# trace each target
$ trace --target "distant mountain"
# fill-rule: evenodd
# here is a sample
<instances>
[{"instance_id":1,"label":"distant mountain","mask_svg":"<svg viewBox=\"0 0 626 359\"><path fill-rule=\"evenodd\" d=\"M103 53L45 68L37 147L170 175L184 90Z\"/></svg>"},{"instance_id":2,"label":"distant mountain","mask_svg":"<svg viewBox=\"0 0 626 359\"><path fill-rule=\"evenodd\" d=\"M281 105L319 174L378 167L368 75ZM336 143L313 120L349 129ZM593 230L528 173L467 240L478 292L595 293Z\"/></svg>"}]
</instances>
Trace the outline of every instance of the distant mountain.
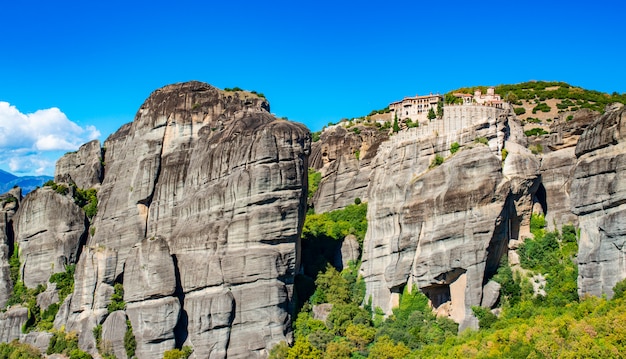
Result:
<instances>
[{"instance_id":1,"label":"distant mountain","mask_svg":"<svg viewBox=\"0 0 626 359\"><path fill-rule=\"evenodd\" d=\"M0 184L2 184L10 182L18 178L18 177L8 172L1 170L0 171Z\"/></svg>"},{"instance_id":2,"label":"distant mountain","mask_svg":"<svg viewBox=\"0 0 626 359\"><path fill-rule=\"evenodd\" d=\"M50 176L27 176L19 177L12 174L6 171L0 170L0 194L8 192L12 187L19 186L22 190L22 194L25 195L36 188L40 186L47 181L54 178Z\"/></svg>"}]
</instances>

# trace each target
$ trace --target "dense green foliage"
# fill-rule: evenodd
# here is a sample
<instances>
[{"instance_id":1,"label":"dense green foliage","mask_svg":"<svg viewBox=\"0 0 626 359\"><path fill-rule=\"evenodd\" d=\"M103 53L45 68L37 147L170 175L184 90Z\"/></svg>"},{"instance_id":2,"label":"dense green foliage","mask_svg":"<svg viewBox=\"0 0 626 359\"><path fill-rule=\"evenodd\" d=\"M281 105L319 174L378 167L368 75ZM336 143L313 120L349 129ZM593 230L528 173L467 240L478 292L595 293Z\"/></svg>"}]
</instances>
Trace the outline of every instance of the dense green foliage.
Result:
<instances>
[{"instance_id":1,"label":"dense green foliage","mask_svg":"<svg viewBox=\"0 0 626 359\"><path fill-rule=\"evenodd\" d=\"M193 351L191 347L187 346L185 346L181 349L173 349L165 351L164 354L163 359L187 359L191 355Z\"/></svg>"},{"instance_id":2,"label":"dense green foliage","mask_svg":"<svg viewBox=\"0 0 626 359\"><path fill-rule=\"evenodd\" d=\"M435 112L433 108L432 107L428 110L427 117L430 121L431 120L435 119L437 117Z\"/></svg>"},{"instance_id":3,"label":"dense green foliage","mask_svg":"<svg viewBox=\"0 0 626 359\"><path fill-rule=\"evenodd\" d=\"M560 111L574 111L584 107L599 112L603 112L606 105L610 103L617 102L626 104L626 93L619 94L617 93L608 94L592 90L588 90L561 82L530 81L522 83L509 85L499 85L495 87L495 92L503 97L505 100L517 105L522 105L522 100L538 104L548 99L556 99L561 100L557 106ZM488 86L477 86L455 90L445 95L446 103L450 103L453 99L452 93L467 93L472 94L476 89L480 89L484 94ZM536 111L541 111L548 112L545 107L541 107Z\"/></svg>"},{"instance_id":4,"label":"dense green foliage","mask_svg":"<svg viewBox=\"0 0 626 359\"><path fill-rule=\"evenodd\" d=\"M17 283L19 276L20 263L19 256L19 249L17 245L18 244L15 244L12 255L9 259L10 277L12 283Z\"/></svg>"},{"instance_id":5,"label":"dense green foliage","mask_svg":"<svg viewBox=\"0 0 626 359\"><path fill-rule=\"evenodd\" d=\"M531 136L538 136L548 134L548 132L542 128L540 128L536 127L529 130L524 131L525 135L530 137Z\"/></svg>"},{"instance_id":6,"label":"dense green foliage","mask_svg":"<svg viewBox=\"0 0 626 359\"><path fill-rule=\"evenodd\" d=\"M451 154L455 154L460 148L460 144L457 142L453 142L450 147L450 150Z\"/></svg>"},{"instance_id":7,"label":"dense green foliage","mask_svg":"<svg viewBox=\"0 0 626 359\"><path fill-rule=\"evenodd\" d=\"M124 345L128 358L132 358L135 356L136 346L136 341L135 337L133 333L132 325L129 319L126 321L127 327L127 329L125 333L124 340Z\"/></svg>"},{"instance_id":8,"label":"dense green foliage","mask_svg":"<svg viewBox=\"0 0 626 359\"><path fill-rule=\"evenodd\" d=\"M59 302L50 304L43 312L37 304L36 296L46 290L45 285L40 285L35 288L27 288L22 281L18 278L14 285L12 294L7 303L8 306L16 304L21 304L28 309L28 319L21 330L25 333L34 330L50 330L53 326L54 319L59 309ZM64 272L53 274L48 281L51 283L56 283L60 302L64 300L66 296L73 292L74 284L73 274L75 265L67 265Z\"/></svg>"},{"instance_id":9,"label":"dense green foliage","mask_svg":"<svg viewBox=\"0 0 626 359\"><path fill-rule=\"evenodd\" d=\"M514 109L514 113L519 116L520 115L525 114L526 112L525 108L523 107L515 107Z\"/></svg>"},{"instance_id":10,"label":"dense green foliage","mask_svg":"<svg viewBox=\"0 0 626 359\"><path fill-rule=\"evenodd\" d=\"M70 264L65 267L65 271L53 274L48 281L51 283L56 283L56 287L58 291L59 298L59 302L63 302L66 297L73 292L74 288L74 282L75 264Z\"/></svg>"},{"instance_id":11,"label":"dense green foliage","mask_svg":"<svg viewBox=\"0 0 626 359\"><path fill-rule=\"evenodd\" d=\"M27 344L21 343L16 340L10 343L0 343L0 359L37 359L42 357L37 349Z\"/></svg>"},{"instance_id":12,"label":"dense green foliage","mask_svg":"<svg viewBox=\"0 0 626 359\"><path fill-rule=\"evenodd\" d=\"M321 132L322 131L311 132L312 138L312 142L316 142L320 140Z\"/></svg>"},{"instance_id":13,"label":"dense green foliage","mask_svg":"<svg viewBox=\"0 0 626 359\"><path fill-rule=\"evenodd\" d=\"M445 159L441 156L437 154L431 163L429 167L429 168L433 168L438 166L442 164L443 164L444 160Z\"/></svg>"},{"instance_id":14,"label":"dense green foliage","mask_svg":"<svg viewBox=\"0 0 626 359\"><path fill-rule=\"evenodd\" d=\"M56 354L62 354L69 357L71 359L88 359L92 358L92 356L78 348L78 335L74 332L66 333L62 331L53 331L53 334L46 352L47 355Z\"/></svg>"},{"instance_id":15,"label":"dense green foliage","mask_svg":"<svg viewBox=\"0 0 626 359\"><path fill-rule=\"evenodd\" d=\"M543 112L547 112L546 113L551 111L551 107L546 104L547 103L541 102L538 104L532 109L532 113L535 114L539 111Z\"/></svg>"},{"instance_id":16,"label":"dense green foliage","mask_svg":"<svg viewBox=\"0 0 626 359\"><path fill-rule=\"evenodd\" d=\"M479 138L475 138L474 141L475 143L480 144L488 145L488 139L484 137L477 137Z\"/></svg>"},{"instance_id":17,"label":"dense green foliage","mask_svg":"<svg viewBox=\"0 0 626 359\"><path fill-rule=\"evenodd\" d=\"M317 171L313 168L309 168L308 171L308 198L310 199L313 197L317 190L322 177L321 173Z\"/></svg>"},{"instance_id":18,"label":"dense green foliage","mask_svg":"<svg viewBox=\"0 0 626 359\"><path fill-rule=\"evenodd\" d=\"M367 214L367 203L362 203L358 205L350 205L342 209L337 210L320 214L307 214L305 221L302 236L306 240L322 237L329 238L335 240L340 240L349 234L354 234L360 243L363 241L367 227L366 212Z\"/></svg>"},{"instance_id":19,"label":"dense green foliage","mask_svg":"<svg viewBox=\"0 0 626 359\"><path fill-rule=\"evenodd\" d=\"M123 285L120 283L114 283L114 292L111 297L111 302L108 304L107 309L109 314L115 311L120 310L126 310L126 304L123 299L124 293Z\"/></svg>"},{"instance_id":20,"label":"dense green foliage","mask_svg":"<svg viewBox=\"0 0 626 359\"><path fill-rule=\"evenodd\" d=\"M393 123L392 129L393 127L393 132L396 133L400 131L400 127L399 125L397 116L395 116Z\"/></svg>"},{"instance_id":21,"label":"dense green foliage","mask_svg":"<svg viewBox=\"0 0 626 359\"><path fill-rule=\"evenodd\" d=\"M501 284L500 308L502 313L497 317L489 308L473 307L474 315L479 319L480 331L469 330L457 335L457 324L446 318L437 318L430 307L428 298L415 289L409 292L406 288L400 297L400 304L387 319L380 308L373 308L363 299L364 287L358 275L358 263L353 263L341 272L328 264L317 276L314 283L315 291L301 309L294 324L295 343L291 348L283 342L271 350L270 358L452 358L601 357L622 357L626 355L626 347L623 340L626 336L626 279L614 287L614 299L609 300L592 297L577 298L577 231L572 225L566 225L559 231L547 231L545 217L533 214L530 223L532 238L525 239L518 249L521 267L514 270L504 260L492 279ZM312 306L329 302L332 306L325 321L312 318ZM530 278L541 274L545 279L545 295L535 293Z\"/></svg>"},{"instance_id":22,"label":"dense green foliage","mask_svg":"<svg viewBox=\"0 0 626 359\"><path fill-rule=\"evenodd\" d=\"M419 127L419 121L417 121L413 122L410 118L407 118L405 121L405 126L406 124L407 128L414 128Z\"/></svg>"},{"instance_id":23,"label":"dense green foliage","mask_svg":"<svg viewBox=\"0 0 626 359\"><path fill-rule=\"evenodd\" d=\"M75 203L85 211L86 216L91 220L97 213L98 200L97 197L97 190L92 188L85 190L74 186L74 197Z\"/></svg>"},{"instance_id":24,"label":"dense green foliage","mask_svg":"<svg viewBox=\"0 0 626 359\"><path fill-rule=\"evenodd\" d=\"M53 180L49 180L42 185L45 187L50 187L58 193L62 195L66 195L69 191L69 188L61 184L56 184Z\"/></svg>"},{"instance_id":25,"label":"dense green foliage","mask_svg":"<svg viewBox=\"0 0 626 359\"><path fill-rule=\"evenodd\" d=\"M85 211L86 216L91 220L95 216L97 212L98 199L97 198L97 190L93 188L87 190L79 188L74 184L72 185L74 202ZM53 188L58 194L66 195L70 192L69 188L62 184L57 184L52 179L43 184L43 186L47 186Z\"/></svg>"}]
</instances>

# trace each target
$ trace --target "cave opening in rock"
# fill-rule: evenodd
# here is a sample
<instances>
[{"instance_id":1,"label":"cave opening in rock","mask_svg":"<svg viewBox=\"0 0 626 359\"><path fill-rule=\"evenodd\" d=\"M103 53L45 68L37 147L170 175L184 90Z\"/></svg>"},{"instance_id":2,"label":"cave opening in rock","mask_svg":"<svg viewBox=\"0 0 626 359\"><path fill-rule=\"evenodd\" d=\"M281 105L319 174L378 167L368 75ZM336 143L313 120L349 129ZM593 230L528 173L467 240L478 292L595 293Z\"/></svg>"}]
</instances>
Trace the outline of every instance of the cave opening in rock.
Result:
<instances>
[{"instance_id":1,"label":"cave opening in rock","mask_svg":"<svg viewBox=\"0 0 626 359\"><path fill-rule=\"evenodd\" d=\"M428 297L431 302L432 307L436 309L443 304L451 301L450 286L447 284L437 284L422 288L421 291Z\"/></svg>"},{"instance_id":2,"label":"cave opening in rock","mask_svg":"<svg viewBox=\"0 0 626 359\"><path fill-rule=\"evenodd\" d=\"M548 214L547 195L546 190L542 183L540 184L534 196L533 201L540 204L544 215Z\"/></svg>"}]
</instances>

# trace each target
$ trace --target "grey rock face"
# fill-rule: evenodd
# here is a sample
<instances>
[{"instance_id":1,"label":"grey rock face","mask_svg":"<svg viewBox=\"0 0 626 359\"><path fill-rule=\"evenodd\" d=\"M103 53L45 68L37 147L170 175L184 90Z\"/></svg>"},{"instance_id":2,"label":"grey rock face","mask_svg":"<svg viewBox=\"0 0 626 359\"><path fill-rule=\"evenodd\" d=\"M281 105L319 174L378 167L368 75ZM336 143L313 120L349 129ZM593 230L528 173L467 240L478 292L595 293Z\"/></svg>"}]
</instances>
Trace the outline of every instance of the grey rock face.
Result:
<instances>
[{"instance_id":1,"label":"grey rock face","mask_svg":"<svg viewBox=\"0 0 626 359\"><path fill-rule=\"evenodd\" d=\"M146 300L127 304L126 312L133 326L133 331L137 343L136 354L138 358L162 358L164 352L175 347L174 329L178 321L181 307L177 298L171 297L162 297L162 298Z\"/></svg>"},{"instance_id":2,"label":"grey rock face","mask_svg":"<svg viewBox=\"0 0 626 359\"><path fill-rule=\"evenodd\" d=\"M95 229L77 267L76 282L68 316L68 325L79 327L85 323L100 323L107 319L106 306L110 300L114 283L123 281L128 314L138 343L137 354L139 358L161 358L164 351L184 342L194 347L195 352L210 357L246 357L267 355L268 348L282 340L290 340L290 307L294 276L299 265L297 248L306 206L305 193L307 160L310 149L310 134L304 126L275 118L268 113L269 105L265 99L246 92L224 92L198 81L167 86L154 92L140 108L134 122L123 126L105 142L106 173L99 191L99 210L92 225Z\"/></svg>"},{"instance_id":3,"label":"grey rock face","mask_svg":"<svg viewBox=\"0 0 626 359\"><path fill-rule=\"evenodd\" d=\"M17 339L20 340L23 336L21 329L28 319L28 309L18 305L10 307L6 312L0 314L0 342L5 342L7 343Z\"/></svg>"},{"instance_id":4,"label":"grey rock face","mask_svg":"<svg viewBox=\"0 0 626 359\"><path fill-rule=\"evenodd\" d=\"M76 266L75 275L74 293L63 302L55 319L54 326L57 330L65 325L67 331L76 331L79 335L79 344L81 349L86 351L93 355L97 353L96 341L92 331L95 326L103 321L108 312L107 306L114 291L113 285L116 278L117 252L100 246L98 247L85 247Z\"/></svg>"},{"instance_id":5,"label":"grey rock face","mask_svg":"<svg viewBox=\"0 0 626 359\"><path fill-rule=\"evenodd\" d=\"M45 311L51 304L59 302L58 292L56 289L56 283L49 283L45 291L39 294L36 299L38 305L42 311Z\"/></svg>"},{"instance_id":6,"label":"grey rock face","mask_svg":"<svg viewBox=\"0 0 626 359\"><path fill-rule=\"evenodd\" d=\"M626 134L626 109L621 106L615 106L590 125L582 135L576 147L577 161L572 182L571 197L572 212L578 216L580 232L578 261L579 265L578 287L580 295L589 294L599 296L606 293L609 298L613 295L612 289L616 283L626 277L626 208Z\"/></svg>"},{"instance_id":7,"label":"grey rock face","mask_svg":"<svg viewBox=\"0 0 626 359\"><path fill-rule=\"evenodd\" d=\"M180 314L180 304L178 298L172 297L176 288L175 267L166 242L160 237L145 239L138 245L132 248L125 266L124 277L125 288L124 299L127 303L127 312L133 327L133 332L137 341L137 357L142 358L159 358L165 350L174 349L175 343L174 328L178 322Z\"/></svg>"},{"instance_id":8,"label":"grey rock face","mask_svg":"<svg viewBox=\"0 0 626 359\"><path fill-rule=\"evenodd\" d=\"M578 225L578 217L571 212L571 185L574 173L574 169L576 162L575 147L568 147L542 156L541 167L541 177L544 193L546 222L549 229L560 229L563 225L568 224ZM557 228L553 228L555 224Z\"/></svg>"},{"instance_id":9,"label":"grey rock face","mask_svg":"<svg viewBox=\"0 0 626 359\"><path fill-rule=\"evenodd\" d=\"M340 255L335 266L340 269L348 267L350 261L357 261L360 257L359 244L355 235L348 235L342 240L341 248L339 253Z\"/></svg>"},{"instance_id":10,"label":"grey rock face","mask_svg":"<svg viewBox=\"0 0 626 359\"><path fill-rule=\"evenodd\" d=\"M21 266L20 270L25 286L33 288L40 284L45 284L51 275L65 270L65 265L76 262L79 250L86 234L86 218L82 209L76 205L71 197L59 194L49 187L44 187L30 193L24 200L14 218L15 238L19 248Z\"/></svg>"},{"instance_id":11,"label":"grey rock face","mask_svg":"<svg viewBox=\"0 0 626 359\"><path fill-rule=\"evenodd\" d=\"M102 152L99 140L94 140L81 146L78 151L66 154L56 162L54 181L58 183L74 183L80 188L86 189L96 187L101 183L104 171L102 163Z\"/></svg>"},{"instance_id":12,"label":"grey rock face","mask_svg":"<svg viewBox=\"0 0 626 359\"><path fill-rule=\"evenodd\" d=\"M371 165L380 144L388 138L387 134L374 127L358 126L347 129L341 126L334 126L323 131L320 136L320 140L312 144L310 166L322 173L322 179L316 193L311 201L317 214L341 208L354 203L355 198L359 198L363 201L367 201L369 180Z\"/></svg>"},{"instance_id":13,"label":"grey rock face","mask_svg":"<svg viewBox=\"0 0 626 359\"><path fill-rule=\"evenodd\" d=\"M505 162L505 178L499 154L508 131L507 118L502 116L449 134L421 137L411 136L411 130L393 136L381 146L374 161L369 194L368 215L368 230L364 243L363 262L361 268L366 285L366 298L372 295L372 305L381 307L388 314L398 303L400 294L405 286L418 286L430 299L435 308L446 303L450 317L460 324L460 329L477 326L469 307L482 304L483 282L495 273L501 257L507 252L508 239L518 237L522 214L517 214L515 200L527 193L531 195L537 178L539 163L521 149ZM458 142L462 150L446 159L442 165L429 169L436 154L447 157L452 142ZM474 144L474 138L486 138L489 146Z\"/></svg>"},{"instance_id":14,"label":"grey rock face","mask_svg":"<svg viewBox=\"0 0 626 359\"><path fill-rule=\"evenodd\" d=\"M13 218L19 206L21 199L21 189L15 188L9 192L0 196L0 287L5 289L0 292L0 307L4 308L13 288L13 284L10 277L10 269L9 260L12 254L11 247L12 249L14 244L13 227Z\"/></svg>"},{"instance_id":15,"label":"grey rock face","mask_svg":"<svg viewBox=\"0 0 626 359\"><path fill-rule=\"evenodd\" d=\"M113 354L117 359L127 359L127 355L124 343L124 338L127 330L127 326L126 322L127 318L124 311L115 311L108 316L102 326L102 330L101 345L103 352L108 352Z\"/></svg>"},{"instance_id":16,"label":"grey rock face","mask_svg":"<svg viewBox=\"0 0 626 359\"><path fill-rule=\"evenodd\" d=\"M23 342L32 346L38 349L41 354L46 352L53 334L48 332L32 332L25 335L22 340Z\"/></svg>"},{"instance_id":17,"label":"grey rock face","mask_svg":"<svg viewBox=\"0 0 626 359\"><path fill-rule=\"evenodd\" d=\"M140 244L132 248L124 272L125 283L124 300L128 303L136 302L173 295L176 288L175 267L166 242L161 237L153 238L143 240Z\"/></svg>"}]
</instances>

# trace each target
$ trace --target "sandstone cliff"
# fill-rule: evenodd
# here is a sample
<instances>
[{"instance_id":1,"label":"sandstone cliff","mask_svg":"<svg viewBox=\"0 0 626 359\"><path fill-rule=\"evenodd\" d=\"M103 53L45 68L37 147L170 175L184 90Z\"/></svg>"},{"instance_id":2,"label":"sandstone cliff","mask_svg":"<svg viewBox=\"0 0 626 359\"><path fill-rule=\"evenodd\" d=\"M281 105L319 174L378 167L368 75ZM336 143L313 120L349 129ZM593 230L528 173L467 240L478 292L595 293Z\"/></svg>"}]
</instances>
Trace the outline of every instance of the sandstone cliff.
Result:
<instances>
[{"instance_id":1,"label":"sandstone cliff","mask_svg":"<svg viewBox=\"0 0 626 359\"><path fill-rule=\"evenodd\" d=\"M10 276L10 270L9 259L13 253L14 245L13 218L18 208L21 198L21 188L15 188L9 192L0 196L0 287L5 288L5 290L0 291L0 307L4 308L12 290L13 286Z\"/></svg>"},{"instance_id":2,"label":"sandstone cliff","mask_svg":"<svg viewBox=\"0 0 626 359\"><path fill-rule=\"evenodd\" d=\"M122 127L105 142L105 174L98 194L99 204L89 240L77 266L75 290L66 313L66 328L80 330L82 347L94 353L95 342L90 328L107 320L107 306L116 282L124 283L127 312L137 340L138 358L160 358L165 350L186 345L193 347L196 358L265 356L272 345L291 336L290 313L293 279L299 264L297 248L306 205L305 198L307 159L310 149L310 134L304 126L274 118L265 99L246 92L225 92L197 81L167 86L154 92L140 108L134 121ZM98 151L87 151L94 160Z\"/></svg>"},{"instance_id":3,"label":"sandstone cliff","mask_svg":"<svg viewBox=\"0 0 626 359\"><path fill-rule=\"evenodd\" d=\"M366 300L371 297L373 306L381 307L387 314L396 305L405 286L416 286L427 294L435 308L444 306L448 315L461 324L460 329L477 326L469 307L482 304L483 288L494 273L503 255L507 253L509 239L517 239L521 226L528 222L533 203L532 198L537 187L539 163L520 143L519 128L509 126L509 118L505 113L496 117L476 117L469 126L441 133L423 128L409 130L393 136L382 145L374 160L369 191L368 228L364 244L362 271L367 287ZM500 153L507 139L511 140L511 149L503 167ZM459 143L460 151L452 156L450 149L453 142ZM445 161L437 166L438 156Z\"/></svg>"},{"instance_id":4,"label":"sandstone cliff","mask_svg":"<svg viewBox=\"0 0 626 359\"><path fill-rule=\"evenodd\" d=\"M606 293L609 298L613 295L612 289L616 283L626 277L626 220L626 139L626 109L621 105L614 105L609 107L604 115L592 123L581 136L576 147L577 164L573 172L571 200L572 212L578 216L580 231L578 262L579 266L578 286L580 295L589 294L599 296Z\"/></svg>"},{"instance_id":5,"label":"sandstone cliff","mask_svg":"<svg viewBox=\"0 0 626 359\"><path fill-rule=\"evenodd\" d=\"M388 139L388 135L375 127L357 126L349 128L337 125L323 131L320 136L320 140L312 144L310 166L321 172L322 178L317 191L311 201L316 212L321 213L344 207L353 203L356 198L367 201L369 180L371 165L381 143Z\"/></svg>"},{"instance_id":6,"label":"sandstone cliff","mask_svg":"<svg viewBox=\"0 0 626 359\"><path fill-rule=\"evenodd\" d=\"M75 263L85 239L87 230L87 222L85 214L82 209L75 204L71 195L59 193L50 187L42 187L30 193L22 202L14 220L15 241L19 249L21 279L27 287L33 288L40 284L45 284L52 274L64 271L67 264Z\"/></svg>"},{"instance_id":7,"label":"sandstone cliff","mask_svg":"<svg viewBox=\"0 0 626 359\"><path fill-rule=\"evenodd\" d=\"M94 140L81 146L78 151L71 153L65 155L57 161L55 168L55 174L54 178L55 182L68 183L73 183L80 188L86 189L96 187L101 183L104 172L102 157L102 149L98 140Z\"/></svg>"}]
</instances>

